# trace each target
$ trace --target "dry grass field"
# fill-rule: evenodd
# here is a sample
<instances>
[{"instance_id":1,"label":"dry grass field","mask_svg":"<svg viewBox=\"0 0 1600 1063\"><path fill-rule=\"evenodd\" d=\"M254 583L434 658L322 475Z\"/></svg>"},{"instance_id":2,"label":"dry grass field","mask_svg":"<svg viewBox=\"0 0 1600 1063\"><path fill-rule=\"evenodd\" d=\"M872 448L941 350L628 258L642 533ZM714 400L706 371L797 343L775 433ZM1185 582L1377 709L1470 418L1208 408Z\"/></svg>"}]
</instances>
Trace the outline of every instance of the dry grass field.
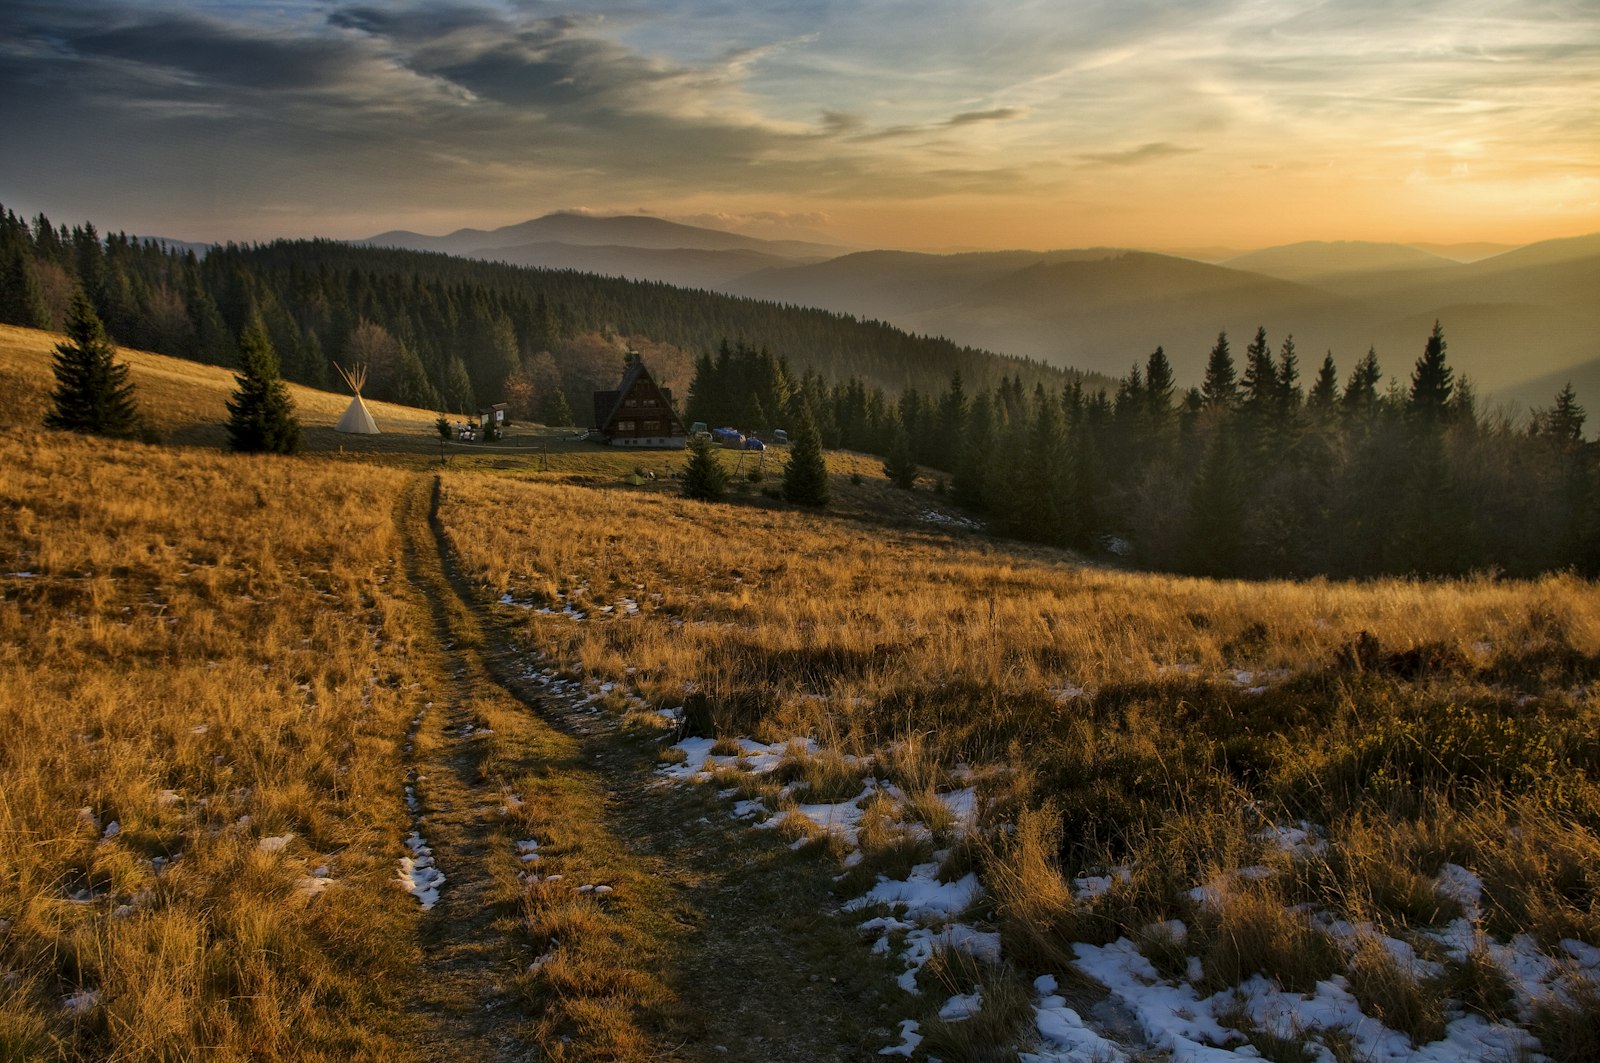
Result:
<instances>
[{"instance_id":1,"label":"dry grass field","mask_svg":"<svg viewBox=\"0 0 1600 1063\"><path fill-rule=\"evenodd\" d=\"M403 909L389 902L402 809L397 748L411 713L406 611L385 588L395 569L391 498L400 475L370 468L357 478L328 463L226 457L207 452L104 442L11 428L0 439L0 732L0 863L6 887L0 893L0 1056L7 1058L183 1058L204 1045L219 1059L378 1057L387 1051L382 1014L389 977L410 952Z\"/></svg>"},{"instance_id":2,"label":"dry grass field","mask_svg":"<svg viewBox=\"0 0 1600 1063\"><path fill-rule=\"evenodd\" d=\"M1261 973L1301 992L1338 973L1365 1008L1421 1045L1437 1037L1447 1003L1532 1027L1553 1058L1585 1059L1599 1015L1593 978L1570 965L1600 945L1600 717L1593 694L1600 671L1600 596L1592 584L1559 575L1535 582L1224 583L1094 569L1047 551L1025 553L976 538L854 524L792 511L758 511L464 474L446 479L442 516L455 551L527 642L577 672L634 691L655 709L684 705L687 730L722 739L819 740L825 752L785 776L811 780L809 791L718 772L717 779L780 810L832 786L834 800L860 789L861 775L838 756L862 757L907 796L898 817L941 828L937 793L980 778L981 828L949 873L980 865L1015 976L1064 971L1084 946L1130 939L1160 971L1184 973L1209 993ZM1513 999L1502 966L1523 963L1513 946L1537 949L1570 979ZM904 832L862 834L867 866L846 877L859 889L908 859ZM1430 963L1423 973L1385 966L1375 940L1399 941ZM1465 915L1483 947L1452 956L1438 937ZM1472 899L1451 894L1448 867L1482 884ZM1311 843L1285 847L1281 839L1302 828ZM1182 938L1160 928L1181 919Z\"/></svg>"},{"instance_id":3,"label":"dry grass field","mask_svg":"<svg viewBox=\"0 0 1600 1063\"><path fill-rule=\"evenodd\" d=\"M1594 1060L1600 1020L1600 592L1582 580L1334 583L1223 583L1120 571L950 528L934 493L894 491L869 459L830 454L838 507L824 515L777 504L747 479L742 503L710 506L673 497L678 456L618 454L550 436L548 472L517 456L456 454L441 468L429 414L372 404L386 436L356 441L330 432L348 399L294 389L313 453L277 461L221 453L229 372L124 351L161 445L99 441L43 432L51 335L0 328L0 783L0 1059L405 1058L411 1033L402 1005L422 949L416 904L393 884L412 819L401 796L407 761L455 741L442 731L407 744L423 698L449 684L401 560L433 474L440 476L438 521L457 570L476 589L477 641L514 640L517 669L567 691L559 725L613 730L517 742L519 704L502 696L468 723L484 732L475 764L527 806L498 829L497 903L523 913L517 990L553 1059L701 1058L693 1044L662 1048L650 1016L681 1034L688 995L669 951L719 912L672 910L677 839L696 830L701 859L753 837L715 810L716 789L754 803L740 815L777 817L876 787L846 845L827 827L793 814L767 841L823 858L772 875L813 875L839 908L933 860L943 889L975 872L983 891L961 917L1002 945L978 959L936 947L921 968L923 1059L1009 1059L1041 1037L1046 1006L1079 1008L1155 986L1205 1001L1232 1042L1274 1060L1358 1059L1373 1051L1347 1029L1268 1022L1263 999L1339 1000L1421 1053L1466 1021L1512 1028L1506 1057ZM583 760L688 757L669 743L692 734L716 740L702 819L678 824L643 769L580 776ZM618 886L610 903L523 871L512 838L540 839L548 869ZM587 1022L628 1036L625 1047L563 1042ZM1150 1015L1139 1013L1132 1058L1162 1058ZM973 1014L941 1017L941 1001L975 986ZM977 818L963 827L951 799L971 787ZM556 925L581 909L588 935ZM658 479L625 483L638 464Z\"/></svg>"}]
</instances>

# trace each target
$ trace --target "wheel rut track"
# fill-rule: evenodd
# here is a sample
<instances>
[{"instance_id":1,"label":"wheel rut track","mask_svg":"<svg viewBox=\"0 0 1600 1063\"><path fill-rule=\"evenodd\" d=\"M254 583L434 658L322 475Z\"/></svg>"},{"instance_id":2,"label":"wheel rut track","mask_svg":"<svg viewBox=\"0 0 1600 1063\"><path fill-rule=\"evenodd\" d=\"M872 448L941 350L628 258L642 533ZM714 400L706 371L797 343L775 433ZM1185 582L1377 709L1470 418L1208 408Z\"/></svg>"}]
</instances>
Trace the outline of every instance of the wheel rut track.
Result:
<instances>
[{"instance_id":1,"label":"wheel rut track","mask_svg":"<svg viewBox=\"0 0 1600 1063\"><path fill-rule=\"evenodd\" d=\"M539 1049L527 1001L508 991L508 981L530 962L528 947L517 940L514 915L494 910L489 859L496 845L505 845L498 780L483 778L470 740L455 737L476 720L468 706L485 696L514 700L529 730L550 726L580 744L581 752L560 771L578 771L594 797L595 850L609 854L617 881L650 884L649 912L631 914L649 944L636 959L669 988L672 1000L640 1020L652 1048L630 1059L772 1061L872 1059L906 1010L884 960L872 956L849 924L833 916L827 869L794 854L772 831L736 838L726 810L706 789L659 785L651 745L616 735L596 718L542 692L529 675L529 652L485 616L475 587L457 570L439 514L441 478L421 474L398 504L408 578L430 612L440 655L440 683L420 730L441 739L434 753L419 739L415 767L422 776L423 832L447 878L437 906L422 919L425 969L413 1004L424 1024L416 1046L419 1060L611 1059L570 1044L547 1055ZM519 742L521 736L498 735L503 745Z\"/></svg>"},{"instance_id":2,"label":"wheel rut track","mask_svg":"<svg viewBox=\"0 0 1600 1063\"><path fill-rule=\"evenodd\" d=\"M507 988L514 946L495 903L490 855L503 842L498 814L500 791L480 771L480 758L471 741L458 737L476 721L470 706L498 691L461 628L467 620L441 566L441 541L434 536L430 518L433 501L425 478L419 478L407 487L397 506L397 523L402 533L405 572L432 624L430 652L438 657L430 704L413 730L408 778L416 787L420 805L417 826L446 879L436 905L422 916L420 931L423 967L407 1002L413 1019L412 1055L416 1060L509 1061L539 1058L519 1035L518 1023L506 1020L517 1007Z\"/></svg>"}]
</instances>

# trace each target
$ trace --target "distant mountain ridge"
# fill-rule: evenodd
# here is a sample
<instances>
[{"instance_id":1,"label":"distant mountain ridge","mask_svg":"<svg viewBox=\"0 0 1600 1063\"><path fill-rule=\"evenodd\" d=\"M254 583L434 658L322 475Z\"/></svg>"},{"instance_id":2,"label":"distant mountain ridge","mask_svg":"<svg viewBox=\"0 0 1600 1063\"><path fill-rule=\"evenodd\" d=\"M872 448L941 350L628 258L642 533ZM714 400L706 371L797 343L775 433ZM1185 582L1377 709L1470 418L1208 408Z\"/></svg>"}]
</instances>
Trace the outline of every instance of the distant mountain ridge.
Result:
<instances>
[{"instance_id":1,"label":"distant mountain ridge","mask_svg":"<svg viewBox=\"0 0 1600 1063\"><path fill-rule=\"evenodd\" d=\"M849 251L844 247L789 240L766 240L726 231L682 224L646 215L599 216L569 212L558 212L493 230L461 229L444 236L434 237L403 230L394 230L352 243L412 250L436 251L468 257L484 257L495 250L538 244L628 247L653 250L754 251L780 258L829 258Z\"/></svg>"},{"instance_id":2,"label":"distant mountain ridge","mask_svg":"<svg viewBox=\"0 0 1600 1063\"><path fill-rule=\"evenodd\" d=\"M1600 361L1600 234L1518 247L1488 244L1412 245L1363 241L1307 241L1235 254L1220 261L1111 248L930 253L887 250L854 251L819 243L767 240L640 215L604 216L558 212L494 230L462 229L441 238L394 230L359 243L433 251L519 265L618 276L848 314L969 345L1098 373L1120 375L1160 344L1174 363L1181 384L1198 383L1206 354L1220 331L1242 340L1264 326L1275 347L1292 332L1308 376L1328 350L1344 375L1370 346L1376 348L1386 373L1405 379L1435 319L1444 323L1452 362L1487 396L1530 402L1529 392L1565 370Z\"/></svg>"},{"instance_id":3,"label":"distant mountain ridge","mask_svg":"<svg viewBox=\"0 0 1600 1063\"><path fill-rule=\"evenodd\" d=\"M987 252L940 256L895 252L865 252L817 263L770 268L732 282L728 290L750 297L803 304L885 320L906 329L1093 372L1119 375L1163 345L1183 384L1198 384L1207 352L1223 330L1241 342L1263 326L1275 348L1292 332L1306 377L1330 350L1342 375L1372 346L1387 374L1406 379L1435 319L1445 325L1451 360L1458 372L1471 376L1483 397L1530 402L1527 389L1566 369L1600 360L1600 235L1541 242L1467 263L1406 245L1363 243L1303 243L1253 252L1216 264L1146 251Z\"/></svg>"}]
</instances>

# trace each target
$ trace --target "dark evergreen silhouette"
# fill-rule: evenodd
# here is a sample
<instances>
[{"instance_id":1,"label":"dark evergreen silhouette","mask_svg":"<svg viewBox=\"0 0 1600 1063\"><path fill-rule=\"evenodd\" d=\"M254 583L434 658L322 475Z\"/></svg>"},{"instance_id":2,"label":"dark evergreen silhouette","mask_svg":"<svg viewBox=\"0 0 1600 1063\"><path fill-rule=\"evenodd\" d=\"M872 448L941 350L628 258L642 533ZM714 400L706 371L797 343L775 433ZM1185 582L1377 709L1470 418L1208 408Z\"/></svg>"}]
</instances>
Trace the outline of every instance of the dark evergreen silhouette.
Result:
<instances>
[{"instance_id":1,"label":"dark evergreen silhouette","mask_svg":"<svg viewBox=\"0 0 1600 1063\"><path fill-rule=\"evenodd\" d=\"M237 388L227 405L230 415L227 426L231 449L239 452L285 454L297 453L301 444L300 426L286 385L280 377L278 360L264 323L259 317L253 317L239 340L241 364L236 380Z\"/></svg>"},{"instance_id":2,"label":"dark evergreen silhouette","mask_svg":"<svg viewBox=\"0 0 1600 1063\"><path fill-rule=\"evenodd\" d=\"M689 457L684 470L681 491L682 497L716 503L725 500L728 490L728 475L719 458L717 450L709 441L701 439L691 441Z\"/></svg>"},{"instance_id":3,"label":"dark evergreen silhouette","mask_svg":"<svg viewBox=\"0 0 1600 1063\"><path fill-rule=\"evenodd\" d=\"M575 419L564 393L559 389L551 389L540 405L539 418L543 424L554 426L567 426L575 424Z\"/></svg>"},{"instance_id":4,"label":"dark evergreen silhouette","mask_svg":"<svg viewBox=\"0 0 1600 1063\"><path fill-rule=\"evenodd\" d=\"M1239 552L1243 544L1244 522L1244 481L1231 431L1222 430L1215 433L1207 450L1190 497L1187 551L1190 569L1198 574L1217 576L1236 572L1240 562Z\"/></svg>"},{"instance_id":5,"label":"dark evergreen silhouette","mask_svg":"<svg viewBox=\"0 0 1600 1063\"><path fill-rule=\"evenodd\" d=\"M1239 396L1235 367L1225 332L1219 334L1217 342L1209 355L1201 391L1207 407L1229 408L1236 404Z\"/></svg>"},{"instance_id":6,"label":"dark evergreen silhouette","mask_svg":"<svg viewBox=\"0 0 1600 1063\"><path fill-rule=\"evenodd\" d=\"M815 507L827 506L830 496L828 477L820 432L806 403L801 403L799 411L800 419L791 437L790 456L785 466L782 491L784 499L792 502Z\"/></svg>"},{"instance_id":7,"label":"dark evergreen silhouette","mask_svg":"<svg viewBox=\"0 0 1600 1063\"><path fill-rule=\"evenodd\" d=\"M1337 403L1339 395L1338 376L1333 354L1330 350L1325 356L1314 384L1307 398L1307 406L1313 410L1324 412L1332 410Z\"/></svg>"},{"instance_id":8,"label":"dark evergreen silhouette","mask_svg":"<svg viewBox=\"0 0 1600 1063\"><path fill-rule=\"evenodd\" d=\"M49 324L47 309L30 261L31 257L26 244L20 240L9 240L10 248L0 244L0 323L43 329Z\"/></svg>"},{"instance_id":9,"label":"dark evergreen silhouette","mask_svg":"<svg viewBox=\"0 0 1600 1063\"><path fill-rule=\"evenodd\" d=\"M115 361L115 350L106 337L103 326L86 295L81 291L75 294L66 324L67 341L56 345L52 367L57 384L51 393L52 405L43 422L49 428L131 439L140 433L141 424L127 365Z\"/></svg>"},{"instance_id":10,"label":"dark evergreen silhouette","mask_svg":"<svg viewBox=\"0 0 1600 1063\"><path fill-rule=\"evenodd\" d=\"M1423 353L1416 362L1411 381L1407 411L1421 421L1431 426L1447 420L1453 386L1453 373L1446 361L1446 347L1441 324L1436 321Z\"/></svg>"},{"instance_id":11,"label":"dark evergreen silhouette","mask_svg":"<svg viewBox=\"0 0 1600 1063\"><path fill-rule=\"evenodd\" d=\"M913 488L918 474L918 466L912 454L910 443L902 426L896 433L884 464L884 472L894 486L908 490Z\"/></svg>"},{"instance_id":12,"label":"dark evergreen silhouette","mask_svg":"<svg viewBox=\"0 0 1600 1063\"><path fill-rule=\"evenodd\" d=\"M1344 408L1351 413L1370 412L1379 400L1378 386L1382 380L1382 374L1375 348L1370 348L1352 371L1341 400Z\"/></svg>"}]
</instances>

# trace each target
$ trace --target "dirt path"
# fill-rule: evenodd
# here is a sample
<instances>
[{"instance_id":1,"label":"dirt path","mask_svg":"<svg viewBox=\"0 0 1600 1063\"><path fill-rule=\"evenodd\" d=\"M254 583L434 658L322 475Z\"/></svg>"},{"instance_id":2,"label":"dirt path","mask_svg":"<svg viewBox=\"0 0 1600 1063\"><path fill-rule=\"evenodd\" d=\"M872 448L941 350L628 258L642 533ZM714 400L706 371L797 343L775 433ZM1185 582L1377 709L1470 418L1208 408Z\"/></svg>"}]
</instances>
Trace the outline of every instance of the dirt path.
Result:
<instances>
[{"instance_id":1,"label":"dirt path","mask_svg":"<svg viewBox=\"0 0 1600 1063\"><path fill-rule=\"evenodd\" d=\"M408 576L433 615L440 682L415 738L414 762L423 833L446 879L437 905L423 920L425 967L413 997L415 1058L430 1060L846 1060L875 1058L907 1010L885 961L871 954L849 921L831 913L830 869L814 852L794 852L773 832L750 832L731 821L726 805L706 790L661 785L655 773L656 738L619 731L580 699L549 695L536 680L540 664L493 621L454 572L435 515L437 480L419 475L399 504ZM518 835L539 841L537 862L519 862Z\"/></svg>"},{"instance_id":2,"label":"dirt path","mask_svg":"<svg viewBox=\"0 0 1600 1063\"><path fill-rule=\"evenodd\" d=\"M483 741L465 736L475 730L485 699L512 700L490 680L463 631L471 628L446 580L429 523L430 481L419 477L408 488L396 509L403 535L405 572L432 619L432 638L418 641L438 658L429 670L437 685L426 692L431 702L414 729L409 782L417 798L417 831L427 842L445 879L436 904L423 918L421 936L425 964L410 1000L415 1058L422 1060L512 1060L536 1057L518 1035L518 1023L502 1021L512 1002L506 984L514 969L514 946L504 924L504 904L497 903L494 859L503 844L499 788L483 772ZM501 744L517 744L523 735L504 735Z\"/></svg>"}]
</instances>

